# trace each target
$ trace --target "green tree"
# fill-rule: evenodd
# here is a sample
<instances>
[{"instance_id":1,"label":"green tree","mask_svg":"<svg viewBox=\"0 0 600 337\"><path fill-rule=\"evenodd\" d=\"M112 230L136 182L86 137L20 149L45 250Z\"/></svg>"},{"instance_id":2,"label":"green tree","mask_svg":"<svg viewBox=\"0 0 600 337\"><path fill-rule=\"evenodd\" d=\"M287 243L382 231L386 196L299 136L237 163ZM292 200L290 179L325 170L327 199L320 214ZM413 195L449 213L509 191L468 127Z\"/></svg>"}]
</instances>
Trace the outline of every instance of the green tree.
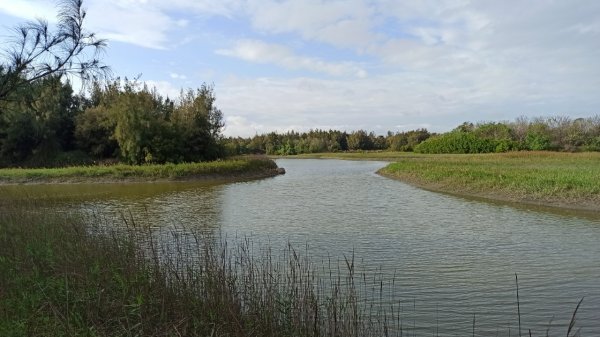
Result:
<instances>
[{"instance_id":1,"label":"green tree","mask_svg":"<svg viewBox=\"0 0 600 337\"><path fill-rule=\"evenodd\" d=\"M111 118L111 113L105 105L98 106L90 107L83 111L83 113L77 116L75 134L76 142L79 148L94 157L101 158L107 158L117 156L118 144L113 136L116 125L115 119Z\"/></svg>"},{"instance_id":2,"label":"green tree","mask_svg":"<svg viewBox=\"0 0 600 337\"><path fill-rule=\"evenodd\" d=\"M539 119L534 122L530 124L526 134L525 141L525 146L527 149L536 151L549 150L551 149L551 132L549 128L549 125L542 120Z\"/></svg>"},{"instance_id":3,"label":"green tree","mask_svg":"<svg viewBox=\"0 0 600 337\"><path fill-rule=\"evenodd\" d=\"M351 150L370 150L374 147L371 139L365 130L359 130L354 132L349 135L348 140L348 148Z\"/></svg>"},{"instance_id":4,"label":"green tree","mask_svg":"<svg viewBox=\"0 0 600 337\"><path fill-rule=\"evenodd\" d=\"M151 143L153 135L154 123L156 122L159 103L156 98L145 86L140 90L137 89L138 84L134 82L127 82L126 80L123 90L115 101L110 105L109 110L112 117L116 122L115 126L114 137L119 145L120 155L123 160L131 164L140 164L146 162L152 162L152 148Z\"/></svg>"},{"instance_id":5,"label":"green tree","mask_svg":"<svg viewBox=\"0 0 600 337\"><path fill-rule=\"evenodd\" d=\"M41 124L41 130L44 144L47 150L52 149L57 152L73 150L75 146L75 139L74 135L75 127L75 118L79 111L79 106L77 101L73 95L73 91L69 83L62 83L60 76L48 76L32 86L34 90L31 106L32 110L36 113L36 117Z\"/></svg>"},{"instance_id":6,"label":"green tree","mask_svg":"<svg viewBox=\"0 0 600 337\"><path fill-rule=\"evenodd\" d=\"M173 121L181 135L186 149L184 156L185 161L194 161L213 160L218 158L223 155L224 151L221 146L222 130L224 125L222 112L216 107L215 103L216 99L213 87L205 84L203 84L199 89L195 90L190 89L181 93L179 104L173 109Z\"/></svg>"},{"instance_id":7,"label":"green tree","mask_svg":"<svg viewBox=\"0 0 600 337\"><path fill-rule=\"evenodd\" d=\"M0 151L15 164L23 164L27 160L36 165L53 165L52 159L62 152L74 150L75 146L74 135L75 124L74 119L79 110L78 100L73 96L73 92L69 83L63 83L58 76L50 76L31 83L26 87L22 87L13 94L12 101L0 103L7 110L0 118L4 122L0 122ZM18 139L22 139L23 144L12 144ZM24 132L30 135L21 134Z\"/></svg>"},{"instance_id":8,"label":"green tree","mask_svg":"<svg viewBox=\"0 0 600 337\"><path fill-rule=\"evenodd\" d=\"M12 165L20 163L30 157L41 142L41 138L33 111L24 111L8 116L4 116L8 121L6 127L2 133L2 139L0 139L0 154L4 162L3 165Z\"/></svg>"}]
</instances>

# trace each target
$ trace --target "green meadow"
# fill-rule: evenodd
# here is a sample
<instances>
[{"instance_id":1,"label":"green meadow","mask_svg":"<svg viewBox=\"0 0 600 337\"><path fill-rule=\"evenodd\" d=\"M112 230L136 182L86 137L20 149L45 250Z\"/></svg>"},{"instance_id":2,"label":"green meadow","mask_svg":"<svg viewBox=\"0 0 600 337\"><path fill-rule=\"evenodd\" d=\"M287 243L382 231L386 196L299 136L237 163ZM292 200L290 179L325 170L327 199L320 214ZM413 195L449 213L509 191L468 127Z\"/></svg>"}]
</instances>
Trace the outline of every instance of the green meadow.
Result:
<instances>
[{"instance_id":1,"label":"green meadow","mask_svg":"<svg viewBox=\"0 0 600 337\"><path fill-rule=\"evenodd\" d=\"M418 186L437 191L472 195L511 201L521 201L567 207L600 210L600 154L596 153L519 152L510 152L501 154L447 155L424 155L406 156L379 171L383 175L401 180Z\"/></svg>"}]
</instances>

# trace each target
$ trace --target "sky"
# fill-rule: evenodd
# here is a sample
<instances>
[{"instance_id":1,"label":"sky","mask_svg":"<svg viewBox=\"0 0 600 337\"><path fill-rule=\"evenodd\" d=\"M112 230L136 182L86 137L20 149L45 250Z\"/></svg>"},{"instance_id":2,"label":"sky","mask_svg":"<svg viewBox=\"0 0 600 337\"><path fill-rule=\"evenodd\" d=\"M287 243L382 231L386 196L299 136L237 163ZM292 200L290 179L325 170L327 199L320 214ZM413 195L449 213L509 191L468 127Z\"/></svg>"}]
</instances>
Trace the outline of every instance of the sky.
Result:
<instances>
[{"instance_id":1,"label":"sky","mask_svg":"<svg viewBox=\"0 0 600 337\"><path fill-rule=\"evenodd\" d=\"M436 132L448 131L465 121L478 122L511 120L518 117L556 116L585 117L600 114L600 1L568 0L499 1L485 0L421 0L84 0L88 30L109 41L103 60L120 77L137 77L174 99L182 88L197 88L203 83L213 84L218 105L225 115L225 135L245 137L272 131L326 129L374 131L378 134L423 128ZM10 36L12 27L27 20L42 18L55 23L56 2L52 0L0 0L0 42Z\"/></svg>"}]
</instances>

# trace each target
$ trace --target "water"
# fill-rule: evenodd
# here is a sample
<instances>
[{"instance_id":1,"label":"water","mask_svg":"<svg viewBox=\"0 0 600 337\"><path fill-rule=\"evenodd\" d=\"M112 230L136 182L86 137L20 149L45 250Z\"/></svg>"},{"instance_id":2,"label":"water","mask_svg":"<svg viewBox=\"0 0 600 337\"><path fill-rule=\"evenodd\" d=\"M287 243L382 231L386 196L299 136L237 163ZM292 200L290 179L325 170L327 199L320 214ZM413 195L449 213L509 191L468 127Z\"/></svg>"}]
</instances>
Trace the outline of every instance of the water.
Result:
<instances>
[{"instance_id":1,"label":"water","mask_svg":"<svg viewBox=\"0 0 600 337\"><path fill-rule=\"evenodd\" d=\"M395 299L402 303L404 323L420 335L428 335L438 330L444 335L461 336L470 333L475 314L477 335L507 335L509 329L518 336L515 273L519 276L521 316L522 326L543 334L553 317L550 335L565 335L568 322L579 299L585 298L578 314L578 326L584 336L600 335L600 218L573 213L549 212L540 209L479 201L425 191L375 174L386 163L367 161L310 160L282 160L277 164L287 169L286 175L264 180L223 185L200 183L168 183L113 185L59 185L3 187L6 196L34 198L52 198L60 203L105 216L129 217L161 227L195 228L224 234L230 237L250 237L255 242L267 243L275 248L284 246L289 242L298 247L308 245L314 260L341 259L354 253L362 270L380 271L391 278L395 274Z\"/></svg>"}]
</instances>

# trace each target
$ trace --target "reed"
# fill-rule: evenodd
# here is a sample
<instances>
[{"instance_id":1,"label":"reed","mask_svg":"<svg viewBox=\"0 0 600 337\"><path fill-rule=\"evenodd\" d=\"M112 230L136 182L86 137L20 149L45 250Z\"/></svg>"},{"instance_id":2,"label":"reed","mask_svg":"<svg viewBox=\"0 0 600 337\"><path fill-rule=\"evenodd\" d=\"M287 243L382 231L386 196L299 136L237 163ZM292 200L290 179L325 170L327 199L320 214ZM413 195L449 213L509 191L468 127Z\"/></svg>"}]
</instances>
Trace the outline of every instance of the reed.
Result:
<instances>
[{"instance_id":1,"label":"reed","mask_svg":"<svg viewBox=\"0 0 600 337\"><path fill-rule=\"evenodd\" d=\"M124 215L120 224L110 223L100 215L84 218L79 215L40 211L25 205L10 205L0 211L0 336L234 336L396 336L415 335L417 331L402 319L402 303L394 302L395 282L379 273L359 272L354 254L339 260L330 258L319 265L312 260L308 248L299 251L290 245L280 251L274 251L268 246L259 245L246 238L228 239L203 232L179 228L149 228ZM575 312L568 332L575 331ZM437 331L433 323L430 331Z\"/></svg>"}]
</instances>

